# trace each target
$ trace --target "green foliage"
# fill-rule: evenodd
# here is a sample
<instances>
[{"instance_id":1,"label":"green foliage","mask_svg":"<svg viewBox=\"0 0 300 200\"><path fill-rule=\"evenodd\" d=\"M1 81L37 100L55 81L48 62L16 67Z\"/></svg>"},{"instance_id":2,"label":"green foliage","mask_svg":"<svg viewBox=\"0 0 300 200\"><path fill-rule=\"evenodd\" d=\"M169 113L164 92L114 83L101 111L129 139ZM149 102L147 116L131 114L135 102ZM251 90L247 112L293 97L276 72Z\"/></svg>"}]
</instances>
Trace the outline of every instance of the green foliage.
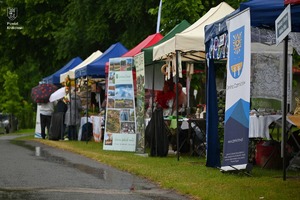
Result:
<instances>
[{"instance_id":1,"label":"green foliage","mask_svg":"<svg viewBox=\"0 0 300 200\"><path fill-rule=\"evenodd\" d=\"M19 93L18 80L18 75L9 71L7 71L7 72L4 76L4 84L3 86L4 90L3 95L1 95L1 110L7 113L16 114L21 110L21 104L22 98Z\"/></svg>"},{"instance_id":2,"label":"green foliage","mask_svg":"<svg viewBox=\"0 0 300 200\"><path fill-rule=\"evenodd\" d=\"M17 25L23 28L19 30L13 29L5 29L1 31L0 52L0 66L1 71L7 71L7 68L14 73L18 74L20 81L18 84L19 92L24 99L29 102L31 101L30 92L31 94L31 88L38 84L41 79L51 74L62 66L62 61L54 56L55 50L56 49L53 37L54 30L61 26L62 21L60 15L67 1L53 1L41 0L37 1L29 0L17 0L11 1L7 0L1 4L1 9L0 18L2 23L5 24L11 21L7 18L6 7L16 7L18 10L18 16L13 22L19 24ZM4 80L0 78L0 83L3 83ZM0 84L0 89L2 89L2 84Z\"/></svg>"},{"instance_id":3,"label":"green foliage","mask_svg":"<svg viewBox=\"0 0 300 200\"><path fill-rule=\"evenodd\" d=\"M3 88L4 90L0 98L1 112L8 113L10 117L11 125L12 129L14 130L16 126L15 127L14 121L12 117L16 116L20 113L21 109L21 104L22 98L19 93L19 89L17 84L18 80L18 75L13 73L9 71L8 70L4 76L3 75L4 81Z\"/></svg>"},{"instance_id":4,"label":"green foliage","mask_svg":"<svg viewBox=\"0 0 300 200\"><path fill-rule=\"evenodd\" d=\"M19 128L26 129L27 127L27 129L35 127L36 119L36 112L33 108L33 106L32 104L27 102L28 101L23 101L23 106L20 113L18 114Z\"/></svg>"},{"instance_id":5,"label":"green foliage","mask_svg":"<svg viewBox=\"0 0 300 200\"><path fill-rule=\"evenodd\" d=\"M161 23L161 33L168 33L172 28L183 20L186 20L192 24L202 17L205 13L209 11L212 7L216 6L224 1L216 0L210 0L212 1L204 0L184 0L180 1L176 0L162 0ZM240 3L248 0L226 0L226 2L231 6L236 9L238 8ZM149 13L157 17L158 11L158 4L154 7L149 9Z\"/></svg>"},{"instance_id":6,"label":"green foliage","mask_svg":"<svg viewBox=\"0 0 300 200\"><path fill-rule=\"evenodd\" d=\"M197 106L199 104L205 104L205 80L206 82L205 72L199 72L201 73L196 73L192 75L192 77L190 85L191 89L190 91L193 95L193 91L196 90L197 90L197 95L195 101L195 105L191 105L193 106Z\"/></svg>"},{"instance_id":7,"label":"green foliage","mask_svg":"<svg viewBox=\"0 0 300 200\"><path fill-rule=\"evenodd\" d=\"M300 56L294 48L293 53L293 62L295 65L300 67Z\"/></svg>"},{"instance_id":8,"label":"green foliage","mask_svg":"<svg viewBox=\"0 0 300 200\"><path fill-rule=\"evenodd\" d=\"M205 8L202 1L196 0L186 0L182 1L172 0L164 0L162 1L161 22L161 32L164 33L168 33L172 28L183 20L187 20L188 22L192 23L198 20L202 15L206 13L207 10ZM149 9L149 13L153 15L157 16L158 10L158 5L159 7L158 3L156 7Z\"/></svg>"},{"instance_id":9,"label":"green foliage","mask_svg":"<svg viewBox=\"0 0 300 200\"><path fill-rule=\"evenodd\" d=\"M129 49L133 47L150 34L155 33L155 26L156 18L147 13L148 8L154 6L152 1L142 0L144 1L129 0L125 1L121 0L108 0L104 1L96 0L74 0L69 3L63 14L64 25L55 33L55 41L57 45L57 57L63 59L78 55L81 55L82 59L86 57L96 50L105 51L112 43L120 42Z\"/></svg>"}]
</instances>

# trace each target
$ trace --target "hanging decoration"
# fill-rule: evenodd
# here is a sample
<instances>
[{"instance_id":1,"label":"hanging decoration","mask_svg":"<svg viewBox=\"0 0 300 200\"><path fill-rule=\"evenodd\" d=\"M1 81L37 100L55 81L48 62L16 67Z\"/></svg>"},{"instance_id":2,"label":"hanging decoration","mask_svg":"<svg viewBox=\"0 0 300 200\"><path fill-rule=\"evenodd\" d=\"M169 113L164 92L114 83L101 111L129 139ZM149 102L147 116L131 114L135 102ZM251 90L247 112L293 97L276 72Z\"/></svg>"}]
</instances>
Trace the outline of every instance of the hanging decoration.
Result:
<instances>
[{"instance_id":1,"label":"hanging decoration","mask_svg":"<svg viewBox=\"0 0 300 200\"><path fill-rule=\"evenodd\" d=\"M227 33L222 34L224 35L217 36L211 39L210 44L209 50L207 54L207 57L210 59L222 59L227 58L227 50L228 52L227 45Z\"/></svg>"}]
</instances>

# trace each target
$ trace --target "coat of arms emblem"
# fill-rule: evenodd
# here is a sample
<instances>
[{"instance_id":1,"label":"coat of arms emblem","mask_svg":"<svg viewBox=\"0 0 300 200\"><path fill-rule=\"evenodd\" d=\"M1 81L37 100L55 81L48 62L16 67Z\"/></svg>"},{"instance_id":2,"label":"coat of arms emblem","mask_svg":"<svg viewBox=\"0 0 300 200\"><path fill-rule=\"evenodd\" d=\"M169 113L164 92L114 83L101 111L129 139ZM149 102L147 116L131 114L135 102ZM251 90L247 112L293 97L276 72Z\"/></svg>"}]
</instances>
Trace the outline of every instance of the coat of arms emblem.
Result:
<instances>
[{"instance_id":1,"label":"coat of arms emblem","mask_svg":"<svg viewBox=\"0 0 300 200\"><path fill-rule=\"evenodd\" d=\"M16 19L18 15L18 9L17 8L13 8L9 7L8 9L7 7L7 15L8 19L10 19L12 21Z\"/></svg>"}]
</instances>

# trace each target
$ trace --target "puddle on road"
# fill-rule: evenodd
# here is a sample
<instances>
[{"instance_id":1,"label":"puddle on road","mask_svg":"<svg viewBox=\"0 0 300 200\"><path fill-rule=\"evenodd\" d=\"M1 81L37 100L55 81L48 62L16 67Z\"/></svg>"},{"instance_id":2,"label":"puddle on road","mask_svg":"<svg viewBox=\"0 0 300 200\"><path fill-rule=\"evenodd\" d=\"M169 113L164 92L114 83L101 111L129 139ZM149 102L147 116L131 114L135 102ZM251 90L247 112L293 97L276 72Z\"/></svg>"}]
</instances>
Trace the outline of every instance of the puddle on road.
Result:
<instances>
[{"instance_id":1,"label":"puddle on road","mask_svg":"<svg viewBox=\"0 0 300 200\"><path fill-rule=\"evenodd\" d=\"M94 176L101 179L105 180L106 178L106 171L103 169L96 168L82 164L74 163L71 162L62 157L56 156L48 152L43 150L42 147L36 146L34 146L27 144L23 141L16 140L12 142L19 146L25 147L26 148L34 152L35 152L35 156L40 157L41 157L47 161L60 164L69 167L74 168L83 172Z\"/></svg>"},{"instance_id":2,"label":"puddle on road","mask_svg":"<svg viewBox=\"0 0 300 200\"><path fill-rule=\"evenodd\" d=\"M31 145L25 142L26 141L17 140L13 140L12 143L19 146L23 147L32 151L34 156L39 157L49 162L60 164L71 168L74 168L82 172L103 180L112 179L110 178L114 179L112 174L108 174L107 170L102 169L89 166L83 164L73 163L65 159L65 158L53 155L49 152L43 149L42 147L38 146ZM132 186L128 189L131 191L138 191L136 190L143 191L149 191L153 189L153 186L146 185L142 184L141 185L136 183L134 177L133 179ZM1 187L0 189L0 194L1 192ZM1 193L0 195L0 200L1 198Z\"/></svg>"}]
</instances>

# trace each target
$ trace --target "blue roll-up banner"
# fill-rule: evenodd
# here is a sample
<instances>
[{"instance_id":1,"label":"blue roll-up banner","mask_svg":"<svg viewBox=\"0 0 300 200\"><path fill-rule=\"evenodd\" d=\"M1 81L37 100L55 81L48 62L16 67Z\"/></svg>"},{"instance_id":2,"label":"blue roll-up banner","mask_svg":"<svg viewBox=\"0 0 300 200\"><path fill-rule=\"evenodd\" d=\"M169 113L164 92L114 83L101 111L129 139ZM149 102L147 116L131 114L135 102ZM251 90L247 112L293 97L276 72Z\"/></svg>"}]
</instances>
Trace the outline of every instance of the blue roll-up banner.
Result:
<instances>
[{"instance_id":1,"label":"blue roll-up banner","mask_svg":"<svg viewBox=\"0 0 300 200\"><path fill-rule=\"evenodd\" d=\"M226 98L225 113L225 118L223 160L221 170L226 171L240 169L246 169L248 162L249 119L250 105L250 72L251 50L250 12L249 9L239 13L231 18L227 21L228 33L228 49L227 72Z\"/></svg>"}]
</instances>

